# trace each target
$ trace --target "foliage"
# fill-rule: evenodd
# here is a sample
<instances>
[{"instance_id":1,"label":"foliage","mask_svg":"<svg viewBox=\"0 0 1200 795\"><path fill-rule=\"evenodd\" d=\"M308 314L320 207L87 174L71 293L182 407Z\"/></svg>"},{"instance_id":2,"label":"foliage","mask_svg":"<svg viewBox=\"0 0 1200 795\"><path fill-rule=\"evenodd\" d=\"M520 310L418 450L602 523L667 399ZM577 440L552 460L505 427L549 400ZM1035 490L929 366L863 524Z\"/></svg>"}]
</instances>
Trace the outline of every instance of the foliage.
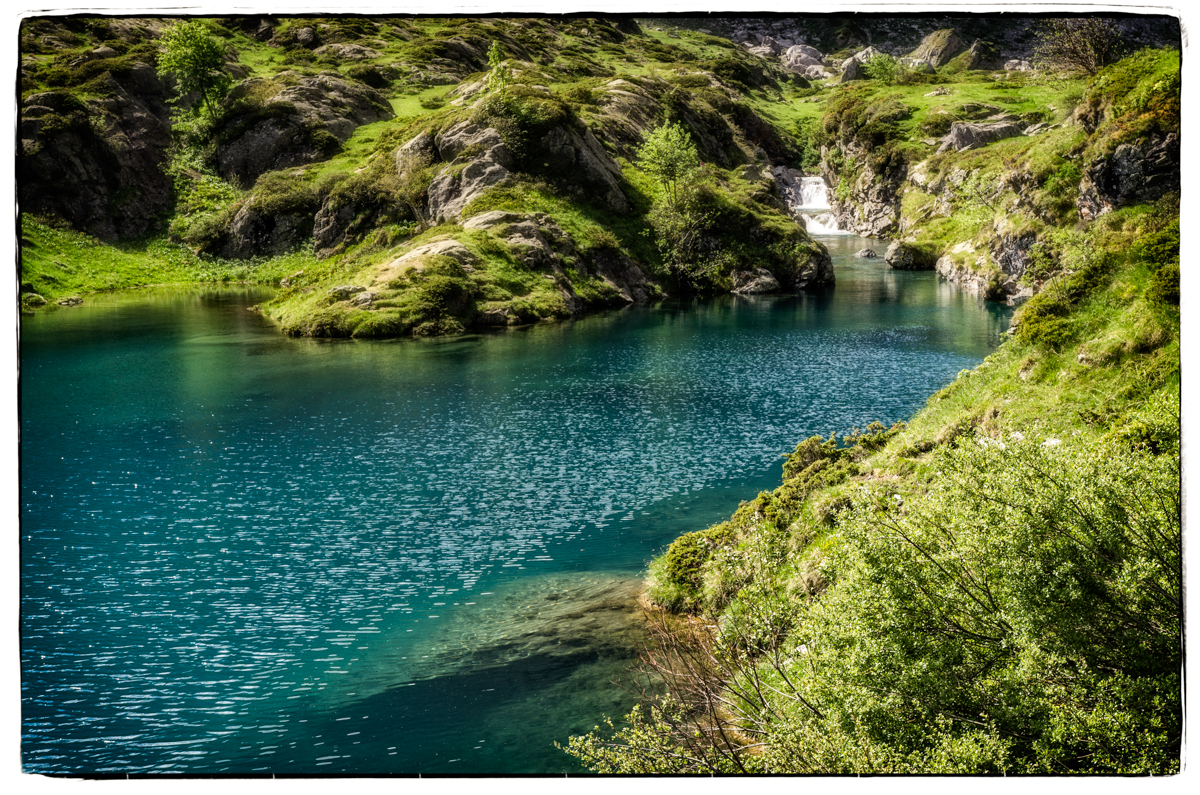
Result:
<instances>
[{"instance_id":1,"label":"foliage","mask_svg":"<svg viewBox=\"0 0 1200 795\"><path fill-rule=\"evenodd\" d=\"M637 151L638 165L656 179L667 194L669 204L676 207L679 203L678 183L686 178L701 165L689 133L679 123L666 123L648 132Z\"/></svg>"},{"instance_id":2,"label":"foliage","mask_svg":"<svg viewBox=\"0 0 1200 795\"><path fill-rule=\"evenodd\" d=\"M645 658L670 691L650 708L650 720L631 714L627 728L574 738L568 750L598 770L807 773L1171 773L1177 771L1181 724L1179 692L1181 587L1179 462L1177 446L1158 456L1114 443L1045 443L1016 434L1002 441L983 437L940 452L935 465L939 473L926 494L901 497L884 484L861 489L837 522L838 541L821 567L838 581L817 601L781 601L770 589L750 588L725 613L717 636L694 624L669 627ZM710 705L697 713L683 704Z\"/></svg>"},{"instance_id":3,"label":"foliage","mask_svg":"<svg viewBox=\"0 0 1200 795\"><path fill-rule=\"evenodd\" d=\"M489 90L503 92L511 82L512 78L511 72L504 64L503 49L498 41L493 41L488 53L488 65L489 69L487 78Z\"/></svg>"},{"instance_id":4,"label":"foliage","mask_svg":"<svg viewBox=\"0 0 1200 795\"><path fill-rule=\"evenodd\" d=\"M158 70L175 76L181 94L198 92L209 118L216 118L217 106L232 84L232 79L226 70L224 48L218 40L210 35L201 21L178 22L164 31L159 39L163 50L158 59Z\"/></svg>"},{"instance_id":5,"label":"foliage","mask_svg":"<svg viewBox=\"0 0 1200 795\"><path fill-rule=\"evenodd\" d=\"M887 86L896 83L903 66L894 56L879 52L862 65L863 70L870 79L879 81Z\"/></svg>"},{"instance_id":6,"label":"foliage","mask_svg":"<svg viewBox=\"0 0 1200 795\"><path fill-rule=\"evenodd\" d=\"M1101 68L1119 59L1124 49L1119 30L1113 20L1099 17L1053 18L1042 23L1036 33L1038 42L1035 49L1035 57L1044 67L1082 72L1088 75L1096 75Z\"/></svg>"}]
</instances>

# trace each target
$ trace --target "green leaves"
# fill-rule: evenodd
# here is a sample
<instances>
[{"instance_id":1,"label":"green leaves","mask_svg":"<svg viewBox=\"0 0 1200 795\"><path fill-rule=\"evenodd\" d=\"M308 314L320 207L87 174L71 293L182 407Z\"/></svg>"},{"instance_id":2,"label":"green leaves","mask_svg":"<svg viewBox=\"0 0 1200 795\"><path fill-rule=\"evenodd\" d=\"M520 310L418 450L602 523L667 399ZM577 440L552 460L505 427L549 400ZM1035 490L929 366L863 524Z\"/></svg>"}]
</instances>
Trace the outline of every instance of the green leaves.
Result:
<instances>
[{"instance_id":1,"label":"green leaves","mask_svg":"<svg viewBox=\"0 0 1200 795\"><path fill-rule=\"evenodd\" d=\"M666 123L656 128L647 134L637 153L638 165L655 178L667 193L672 204L678 203L678 183L700 166L699 157L688 132L678 123Z\"/></svg>"},{"instance_id":2,"label":"green leaves","mask_svg":"<svg viewBox=\"0 0 1200 795\"><path fill-rule=\"evenodd\" d=\"M175 75L181 95L198 92L210 119L216 117L216 104L224 97L233 80L225 70L225 47L208 33L203 23L195 20L175 24L163 32L159 40L163 50L158 59L159 72Z\"/></svg>"}]
</instances>

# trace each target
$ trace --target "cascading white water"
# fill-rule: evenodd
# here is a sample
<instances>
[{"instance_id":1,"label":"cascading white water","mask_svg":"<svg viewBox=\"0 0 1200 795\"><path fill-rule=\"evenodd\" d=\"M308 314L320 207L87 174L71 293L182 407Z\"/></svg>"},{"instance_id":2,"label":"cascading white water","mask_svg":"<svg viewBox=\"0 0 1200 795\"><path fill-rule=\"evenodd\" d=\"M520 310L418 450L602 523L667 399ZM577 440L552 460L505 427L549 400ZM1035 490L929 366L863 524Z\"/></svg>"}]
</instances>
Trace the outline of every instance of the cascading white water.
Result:
<instances>
[{"instance_id":1,"label":"cascading white water","mask_svg":"<svg viewBox=\"0 0 1200 795\"><path fill-rule=\"evenodd\" d=\"M805 208L830 210L830 206L828 202L827 188L822 177L801 177L800 191L801 195L801 206Z\"/></svg>"},{"instance_id":2,"label":"cascading white water","mask_svg":"<svg viewBox=\"0 0 1200 795\"><path fill-rule=\"evenodd\" d=\"M828 198L828 190L823 178L812 175L812 177L802 177L800 181L800 189L801 205L794 209L799 212L805 223L806 229L810 234L824 235L848 234L839 229L836 218L832 213Z\"/></svg>"},{"instance_id":3,"label":"cascading white water","mask_svg":"<svg viewBox=\"0 0 1200 795\"><path fill-rule=\"evenodd\" d=\"M836 218L832 214L828 196L828 188L823 178L818 176L804 176L800 171L778 165L773 171L780 193L785 200L792 216L803 223L810 234L821 235L833 235L852 234L839 229Z\"/></svg>"}]
</instances>

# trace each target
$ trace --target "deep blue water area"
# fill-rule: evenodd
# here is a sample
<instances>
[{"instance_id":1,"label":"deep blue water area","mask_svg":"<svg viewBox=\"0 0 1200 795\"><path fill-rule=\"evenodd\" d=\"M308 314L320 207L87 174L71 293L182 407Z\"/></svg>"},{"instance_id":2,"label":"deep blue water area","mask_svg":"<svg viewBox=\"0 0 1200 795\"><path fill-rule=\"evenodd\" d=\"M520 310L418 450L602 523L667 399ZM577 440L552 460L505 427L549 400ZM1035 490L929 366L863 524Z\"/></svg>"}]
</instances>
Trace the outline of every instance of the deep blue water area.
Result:
<instances>
[{"instance_id":1,"label":"deep blue water area","mask_svg":"<svg viewBox=\"0 0 1200 795\"><path fill-rule=\"evenodd\" d=\"M807 436L907 418L961 369L973 367L1001 341L1010 316L928 273L904 273L850 255L871 240L825 238L835 256L837 286L819 295L665 303L499 333L429 340L327 341L288 338L248 307L268 295L248 288L100 297L82 306L21 317L21 619L24 770L49 773L320 774L579 772L578 763L552 745L628 710L631 696L610 682L633 661L627 602L647 561L678 535L724 519L745 499L779 484L781 456Z\"/></svg>"}]
</instances>

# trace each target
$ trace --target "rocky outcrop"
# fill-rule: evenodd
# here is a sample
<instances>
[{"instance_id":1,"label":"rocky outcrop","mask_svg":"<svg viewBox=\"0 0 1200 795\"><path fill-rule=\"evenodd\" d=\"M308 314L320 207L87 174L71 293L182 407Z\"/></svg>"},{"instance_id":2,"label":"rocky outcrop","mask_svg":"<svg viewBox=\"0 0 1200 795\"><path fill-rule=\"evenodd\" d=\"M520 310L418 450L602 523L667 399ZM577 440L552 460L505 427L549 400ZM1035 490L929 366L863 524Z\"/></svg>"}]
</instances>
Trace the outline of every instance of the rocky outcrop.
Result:
<instances>
[{"instance_id":1,"label":"rocky outcrop","mask_svg":"<svg viewBox=\"0 0 1200 795\"><path fill-rule=\"evenodd\" d=\"M1086 167L1077 202L1080 218L1091 219L1133 203L1152 201L1170 192L1180 190L1180 143L1177 135L1172 133L1165 136L1158 135L1133 143L1120 144L1111 155L1094 160Z\"/></svg>"},{"instance_id":2,"label":"rocky outcrop","mask_svg":"<svg viewBox=\"0 0 1200 795\"><path fill-rule=\"evenodd\" d=\"M980 147L999 140L1023 135L1023 128L1020 124L1010 121L995 121L993 122L955 122L946 136L941 139L943 145L937 150L939 154L951 150L960 152Z\"/></svg>"},{"instance_id":3,"label":"rocky outcrop","mask_svg":"<svg viewBox=\"0 0 1200 795\"><path fill-rule=\"evenodd\" d=\"M890 268L898 270L932 270L935 266L937 257L921 247L902 241L896 240L890 244L884 256L884 260Z\"/></svg>"},{"instance_id":4,"label":"rocky outcrop","mask_svg":"<svg viewBox=\"0 0 1200 795\"><path fill-rule=\"evenodd\" d=\"M805 45L795 45L788 48L781 56L781 61L785 70L795 73L806 74L809 67L815 67L819 70L824 70L823 55L815 48Z\"/></svg>"},{"instance_id":5,"label":"rocky outcrop","mask_svg":"<svg viewBox=\"0 0 1200 795\"><path fill-rule=\"evenodd\" d=\"M645 303L661 294L657 286L649 280L639 266L619 249L611 248L605 248L590 251L585 258L590 272L611 288L624 303Z\"/></svg>"},{"instance_id":6,"label":"rocky outcrop","mask_svg":"<svg viewBox=\"0 0 1200 795\"><path fill-rule=\"evenodd\" d=\"M1005 63L1000 50L994 43L976 39L968 50L968 54L964 68L974 70L992 70L1004 68Z\"/></svg>"},{"instance_id":7,"label":"rocky outcrop","mask_svg":"<svg viewBox=\"0 0 1200 795\"><path fill-rule=\"evenodd\" d=\"M835 276L831 258L826 248L818 245L816 249L812 250L800 261L796 263L796 269L790 280L789 287L796 292L808 291L834 285L835 281Z\"/></svg>"},{"instance_id":8,"label":"rocky outcrop","mask_svg":"<svg viewBox=\"0 0 1200 795\"><path fill-rule=\"evenodd\" d=\"M257 196L253 196L241 206L214 248L214 253L229 259L247 259L258 256L273 256L288 253L306 242L313 232L314 222L313 207L300 207L288 212L279 212L273 209L264 211Z\"/></svg>"},{"instance_id":9,"label":"rocky outcrop","mask_svg":"<svg viewBox=\"0 0 1200 795\"><path fill-rule=\"evenodd\" d=\"M857 173L844 174L830 167L827 153L823 149L822 158L822 174L827 184L835 186L843 179L851 180L848 191L834 191L830 197L831 210L840 229L853 232L868 237L888 237L897 231L900 217L900 188L904 182L907 169L902 163L892 164L878 175L866 168ZM858 158L863 153L849 146L851 154Z\"/></svg>"},{"instance_id":10,"label":"rocky outcrop","mask_svg":"<svg viewBox=\"0 0 1200 795\"><path fill-rule=\"evenodd\" d=\"M763 294L779 292L780 287L779 283L773 275L763 267L747 271L736 271L732 272L732 293L746 295Z\"/></svg>"},{"instance_id":11,"label":"rocky outcrop","mask_svg":"<svg viewBox=\"0 0 1200 795\"><path fill-rule=\"evenodd\" d=\"M841 65L841 70L835 81L840 84L867 78L862 66L881 53L873 47L867 47L849 58Z\"/></svg>"},{"instance_id":12,"label":"rocky outcrop","mask_svg":"<svg viewBox=\"0 0 1200 795\"><path fill-rule=\"evenodd\" d=\"M993 229L994 234L985 251L980 252L972 242L965 241L954 246L936 261L935 270L940 276L990 300L1004 300L1010 305L1018 305L1033 294L1032 287L1020 284L1028 269L1030 252L1038 242L1036 234L1029 232L1016 232L1002 224Z\"/></svg>"},{"instance_id":13,"label":"rocky outcrop","mask_svg":"<svg viewBox=\"0 0 1200 795\"><path fill-rule=\"evenodd\" d=\"M541 144L544 157L543 166L549 173L556 174L577 192L593 199L598 199L614 211L625 212L630 209L630 205L620 186L622 172L590 130L584 125L564 125L552 129Z\"/></svg>"},{"instance_id":14,"label":"rocky outcrop","mask_svg":"<svg viewBox=\"0 0 1200 795\"><path fill-rule=\"evenodd\" d=\"M383 94L361 83L345 79L332 72L315 76L300 78L296 84L279 90L262 102L243 99L260 90L264 81L251 79L231 92L231 106L223 121L225 140L220 142L217 158L218 169L222 176L236 184L250 185L263 173L320 161L334 154L359 126L395 116Z\"/></svg>"},{"instance_id":15,"label":"rocky outcrop","mask_svg":"<svg viewBox=\"0 0 1200 795\"><path fill-rule=\"evenodd\" d=\"M440 158L450 163L434 179L427 191L429 217L440 222L456 219L470 202L489 188L510 180L512 163L502 138L494 128L484 128L465 120L438 134L432 143ZM415 148L427 147L429 142L414 140L405 145Z\"/></svg>"},{"instance_id":16,"label":"rocky outcrop","mask_svg":"<svg viewBox=\"0 0 1200 795\"><path fill-rule=\"evenodd\" d=\"M924 60L935 68L939 68L968 48L959 37L956 30L951 28L935 31L925 36L921 43L909 56L915 60Z\"/></svg>"},{"instance_id":17,"label":"rocky outcrop","mask_svg":"<svg viewBox=\"0 0 1200 795\"><path fill-rule=\"evenodd\" d=\"M75 228L107 240L143 235L160 224L171 203L172 184L162 169L171 140L168 109L164 101L165 87L149 65L137 64L118 78L107 72L100 77L105 96L84 101L65 91L41 92L28 97L21 103L19 120L18 197L21 212L54 214L70 222Z\"/></svg>"}]
</instances>

